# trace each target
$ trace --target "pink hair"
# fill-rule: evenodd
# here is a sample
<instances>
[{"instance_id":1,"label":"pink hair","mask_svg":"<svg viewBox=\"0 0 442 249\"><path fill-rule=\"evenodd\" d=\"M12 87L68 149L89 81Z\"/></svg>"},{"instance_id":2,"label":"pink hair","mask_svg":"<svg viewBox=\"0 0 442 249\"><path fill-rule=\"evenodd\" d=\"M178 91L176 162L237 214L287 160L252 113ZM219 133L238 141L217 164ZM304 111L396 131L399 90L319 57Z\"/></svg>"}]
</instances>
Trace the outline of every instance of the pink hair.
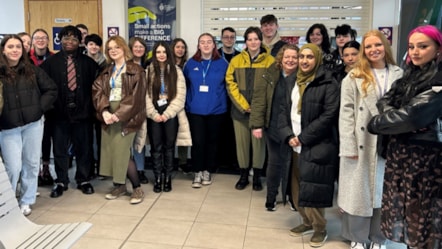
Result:
<instances>
[{"instance_id":1,"label":"pink hair","mask_svg":"<svg viewBox=\"0 0 442 249\"><path fill-rule=\"evenodd\" d=\"M438 52L436 61L439 62L442 60L442 34L440 30L436 27L431 25L422 25L424 26L419 26L415 28L409 33L408 38L408 42L410 38L414 33L421 33L427 36L433 40L438 46ZM410 65L411 60L410 56L411 55L407 54L406 63Z\"/></svg>"}]
</instances>

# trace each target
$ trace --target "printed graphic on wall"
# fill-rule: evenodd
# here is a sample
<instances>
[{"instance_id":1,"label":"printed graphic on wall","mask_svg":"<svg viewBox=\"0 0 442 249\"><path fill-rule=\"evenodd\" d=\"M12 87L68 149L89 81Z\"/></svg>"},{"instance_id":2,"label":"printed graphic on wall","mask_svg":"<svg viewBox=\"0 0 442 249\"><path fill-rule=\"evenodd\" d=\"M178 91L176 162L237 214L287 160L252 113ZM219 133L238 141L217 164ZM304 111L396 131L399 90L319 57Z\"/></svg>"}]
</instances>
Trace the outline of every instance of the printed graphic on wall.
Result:
<instances>
[{"instance_id":1,"label":"printed graphic on wall","mask_svg":"<svg viewBox=\"0 0 442 249\"><path fill-rule=\"evenodd\" d=\"M393 27L379 27L378 30L382 32L385 36L389 42L391 46L392 44L392 39L393 31Z\"/></svg>"},{"instance_id":2,"label":"printed graphic on wall","mask_svg":"<svg viewBox=\"0 0 442 249\"><path fill-rule=\"evenodd\" d=\"M52 36L53 41L53 49L54 51L58 51L61 50L61 37L59 36L60 32L61 31L63 27L54 27L52 28L53 32L52 31L53 37Z\"/></svg>"},{"instance_id":3,"label":"printed graphic on wall","mask_svg":"<svg viewBox=\"0 0 442 249\"><path fill-rule=\"evenodd\" d=\"M176 0L128 0L128 11L129 37L140 37L146 41L149 51L148 58L152 58L152 53L151 51L156 41L163 41L170 42L176 37Z\"/></svg>"}]
</instances>

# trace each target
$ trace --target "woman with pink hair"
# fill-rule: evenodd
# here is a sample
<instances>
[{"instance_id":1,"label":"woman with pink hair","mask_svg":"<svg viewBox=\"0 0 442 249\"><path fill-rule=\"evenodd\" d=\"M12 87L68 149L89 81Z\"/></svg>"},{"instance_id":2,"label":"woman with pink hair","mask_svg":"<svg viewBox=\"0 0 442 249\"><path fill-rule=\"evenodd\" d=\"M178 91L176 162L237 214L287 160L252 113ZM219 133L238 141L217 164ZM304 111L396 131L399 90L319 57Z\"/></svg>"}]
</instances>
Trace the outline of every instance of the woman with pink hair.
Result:
<instances>
[{"instance_id":1,"label":"woman with pink hair","mask_svg":"<svg viewBox=\"0 0 442 249\"><path fill-rule=\"evenodd\" d=\"M442 110L442 62L442 32L430 24L413 29L408 36L408 49L407 62L403 78L395 82L391 89L377 103L380 114L372 118L368 125L368 129L371 133L383 135L383 140L388 142L385 152L386 160L382 201L381 229L388 239L407 244L408 248L431 249L437 249L442 248ZM383 151L382 146L378 146L380 155Z\"/></svg>"}]
</instances>

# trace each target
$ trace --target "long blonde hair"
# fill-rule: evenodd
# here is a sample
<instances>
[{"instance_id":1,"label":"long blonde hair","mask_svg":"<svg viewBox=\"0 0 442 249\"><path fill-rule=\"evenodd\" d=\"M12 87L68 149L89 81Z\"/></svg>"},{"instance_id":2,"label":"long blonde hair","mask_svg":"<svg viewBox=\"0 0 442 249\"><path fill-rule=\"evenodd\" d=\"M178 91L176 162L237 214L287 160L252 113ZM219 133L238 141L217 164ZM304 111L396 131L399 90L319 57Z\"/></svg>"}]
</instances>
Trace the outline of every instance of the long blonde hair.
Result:
<instances>
[{"instance_id":1,"label":"long blonde hair","mask_svg":"<svg viewBox=\"0 0 442 249\"><path fill-rule=\"evenodd\" d=\"M358 55L359 59L355 66L355 70L352 71L351 78L359 78L363 79L362 85L362 89L365 95L367 94L367 90L370 84L376 85L376 82L374 76L371 69L371 65L365 53L365 46L366 46L365 42L368 37L375 36L379 38L384 46L385 55L384 59L387 66L388 64L393 65L397 65L393 57L391 47L389 43L384 34L377 30L371 30L364 34L361 45L361 48Z\"/></svg>"}]
</instances>

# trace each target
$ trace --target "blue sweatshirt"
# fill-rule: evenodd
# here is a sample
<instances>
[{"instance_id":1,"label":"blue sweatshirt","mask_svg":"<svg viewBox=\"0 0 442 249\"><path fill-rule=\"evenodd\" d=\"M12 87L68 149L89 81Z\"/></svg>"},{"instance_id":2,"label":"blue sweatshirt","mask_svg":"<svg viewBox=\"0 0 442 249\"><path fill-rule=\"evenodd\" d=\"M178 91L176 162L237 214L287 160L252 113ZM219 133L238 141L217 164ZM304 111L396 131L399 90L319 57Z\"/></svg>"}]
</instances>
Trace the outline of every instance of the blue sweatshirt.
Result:
<instances>
[{"instance_id":1,"label":"blue sweatshirt","mask_svg":"<svg viewBox=\"0 0 442 249\"><path fill-rule=\"evenodd\" d=\"M191 58L186 63L183 70L186 80L187 88L186 103L185 107L187 112L194 114L203 115L221 114L227 112L227 93L226 88L225 75L228 65L228 63L222 58L215 60L203 60L199 62Z\"/></svg>"}]
</instances>

